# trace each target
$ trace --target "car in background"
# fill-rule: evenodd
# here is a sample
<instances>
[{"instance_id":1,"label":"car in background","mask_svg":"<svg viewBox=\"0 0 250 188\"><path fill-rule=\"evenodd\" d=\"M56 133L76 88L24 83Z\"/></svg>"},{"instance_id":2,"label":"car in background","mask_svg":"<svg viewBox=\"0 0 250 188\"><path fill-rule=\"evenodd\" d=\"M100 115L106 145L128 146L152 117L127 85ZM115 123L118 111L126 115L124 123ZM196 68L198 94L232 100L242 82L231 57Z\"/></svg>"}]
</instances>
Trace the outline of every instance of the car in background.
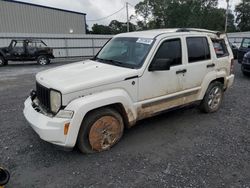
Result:
<instances>
[{"instance_id":1,"label":"car in background","mask_svg":"<svg viewBox=\"0 0 250 188\"><path fill-rule=\"evenodd\" d=\"M37 61L38 64L42 65L46 65L50 63L50 59L53 59L54 57L53 53L53 49L47 46L42 40L22 39L13 39L10 43L8 47L6 47L0 48L0 66L3 66L8 65L8 61Z\"/></svg>"},{"instance_id":2,"label":"car in background","mask_svg":"<svg viewBox=\"0 0 250 188\"><path fill-rule=\"evenodd\" d=\"M242 63L243 59L245 54L250 51L250 38L243 38L241 45L238 51L238 62L241 63Z\"/></svg>"},{"instance_id":3,"label":"car in background","mask_svg":"<svg viewBox=\"0 0 250 188\"><path fill-rule=\"evenodd\" d=\"M249 76L250 74L250 51L246 53L245 54L242 61L241 66L242 73L247 76Z\"/></svg>"},{"instance_id":4,"label":"car in background","mask_svg":"<svg viewBox=\"0 0 250 188\"><path fill-rule=\"evenodd\" d=\"M233 53L234 59L237 59L238 54L238 50L237 46L232 43L229 43Z\"/></svg>"}]
</instances>

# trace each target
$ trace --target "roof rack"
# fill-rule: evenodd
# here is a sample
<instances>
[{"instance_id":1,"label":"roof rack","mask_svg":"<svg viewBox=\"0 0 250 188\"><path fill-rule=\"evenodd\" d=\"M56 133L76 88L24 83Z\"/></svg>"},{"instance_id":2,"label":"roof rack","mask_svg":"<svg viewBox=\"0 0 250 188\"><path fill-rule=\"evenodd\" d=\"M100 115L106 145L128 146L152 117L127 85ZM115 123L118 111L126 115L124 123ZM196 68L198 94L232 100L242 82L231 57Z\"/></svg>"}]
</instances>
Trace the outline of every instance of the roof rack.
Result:
<instances>
[{"instance_id":1,"label":"roof rack","mask_svg":"<svg viewBox=\"0 0 250 188\"><path fill-rule=\"evenodd\" d=\"M189 32L193 31L198 32L210 33L215 34L219 37L222 33L223 32L215 31L207 30L203 29L189 28L180 28L175 32Z\"/></svg>"}]
</instances>

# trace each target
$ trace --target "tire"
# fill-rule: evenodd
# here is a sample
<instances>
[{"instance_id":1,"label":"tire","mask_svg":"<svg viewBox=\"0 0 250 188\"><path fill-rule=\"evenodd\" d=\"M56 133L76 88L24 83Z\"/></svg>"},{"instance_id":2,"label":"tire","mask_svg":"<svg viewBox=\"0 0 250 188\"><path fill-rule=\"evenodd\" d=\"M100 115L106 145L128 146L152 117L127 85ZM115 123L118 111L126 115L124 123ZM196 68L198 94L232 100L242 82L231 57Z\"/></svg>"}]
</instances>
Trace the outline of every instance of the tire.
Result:
<instances>
[{"instance_id":1,"label":"tire","mask_svg":"<svg viewBox=\"0 0 250 188\"><path fill-rule=\"evenodd\" d=\"M0 167L0 187L5 185L9 182L10 176L9 172L7 170Z\"/></svg>"},{"instance_id":2,"label":"tire","mask_svg":"<svg viewBox=\"0 0 250 188\"><path fill-rule=\"evenodd\" d=\"M202 101L201 102L199 107L202 112L207 113L211 113L215 112L220 108L223 98L224 92L223 88L223 84L221 82L215 81L210 84Z\"/></svg>"},{"instance_id":3,"label":"tire","mask_svg":"<svg viewBox=\"0 0 250 188\"><path fill-rule=\"evenodd\" d=\"M49 64L49 58L46 56L42 55L37 58L37 63L40 65L44 65L42 66Z\"/></svg>"},{"instance_id":4,"label":"tire","mask_svg":"<svg viewBox=\"0 0 250 188\"><path fill-rule=\"evenodd\" d=\"M121 138L123 134L124 129L124 125L122 117L118 112L112 109L108 108L102 108L104 109L99 109L89 113L86 118L85 117L83 121L81 127L79 131L77 142L77 145L79 149L82 153L89 154L93 153L100 152L107 150L114 146Z\"/></svg>"},{"instance_id":5,"label":"tire","mask_svg":"<svg viewBox=\"0 0 250 188\"><path fill-rule=\"evenodd\" d=\"M6 62L4 58L1 56L0 57L0 67L5 65L5 61Z\"/></svg>"}]
</instances>

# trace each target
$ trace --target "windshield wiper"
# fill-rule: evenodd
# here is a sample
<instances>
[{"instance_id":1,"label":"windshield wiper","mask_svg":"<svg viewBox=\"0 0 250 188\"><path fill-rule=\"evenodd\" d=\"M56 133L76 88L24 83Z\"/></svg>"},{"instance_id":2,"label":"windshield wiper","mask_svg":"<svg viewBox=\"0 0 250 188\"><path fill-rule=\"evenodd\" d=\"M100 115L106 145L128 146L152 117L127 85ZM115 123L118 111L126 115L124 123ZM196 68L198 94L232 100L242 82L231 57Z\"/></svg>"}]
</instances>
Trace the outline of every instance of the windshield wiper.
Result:
<instances>
[{"instance_id":1,"label":"windshield wiper","mask_svg":"<svg viewBox=\"0 0 250 188\"><path fill-rule=\"evenodd\" d=\"M134 69L135 67L133 65L127 64L126 63L115 60L109 59L105 59L96 57L95 61L96 60L100 61L98 62L106 63L112 65L119 66L127 68L131 68Z\"/></svg>"}]
</instances>

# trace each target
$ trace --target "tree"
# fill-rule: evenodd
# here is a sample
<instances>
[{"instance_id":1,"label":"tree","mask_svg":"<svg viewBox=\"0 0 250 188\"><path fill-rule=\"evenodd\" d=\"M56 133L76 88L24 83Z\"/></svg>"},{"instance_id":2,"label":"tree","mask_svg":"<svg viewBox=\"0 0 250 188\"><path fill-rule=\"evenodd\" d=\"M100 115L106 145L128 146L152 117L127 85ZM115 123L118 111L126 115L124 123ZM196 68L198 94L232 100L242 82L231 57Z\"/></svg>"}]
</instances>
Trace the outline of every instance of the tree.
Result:
<instances>
[{"instance_id":1,"label":"tree","mask_svg":"<svg viewBox=\"0 0 250 188\"><path fill-rule=\"evenodd\" d=\"M127 32L127 23L116 21L118 20L112 20L108 26L104 25L102 25L94 24L92 28L92 32L90 33L95 34L117 34ZM134 31L136 30L136 26L134 24L130 23L129 22L129 27L130 31Z\"/></svg>"},{"instance_id":2,"label":"tree","mask_svg":"<svg viewBox=\"0 0 250 188\"><path fill-rule=\"evenodd\" d=\"M144 18L144 20L137 22L140 27L152 28L172 28L189 27L202 28L214 30L219 30L223 31L225 23L225 10L217 8L218 4L218 0L145 0L135 5L136 14ZM229 18L229 22L230 28L234 28L234 15L230 13Z\"/></svg>"},{"instance_id":3,"label":"tree","mask_svg":"<svg viewBox=\"0 0 250 188\"><path fill-rule=\"evenodd\" d=\"M117 34L127 32L127 23L116 21L118 20L112 20L109 25L112 34ZM129 30L131 31L135 31L136 29L135 25L131 23L129 23Z\"/></svg>"},{"instance_id":4,"label":"tree","mask_svg":"<svg viewBox=\"0 0 250 188\"><path fill-rule=\"evenodd\" d=\"M109 25L109 26L111 30L112 34L116 34L126 32L127 30L127 28L126 23L123 23L116 20L112 20Z\"/></svg>"},{"instance_id":5,"label":"tree","mask_svg":"<svg viewBox=\"0 0 250 188\"><path fill-rule=\"evenodd\" d=\"M137 16L137 17L141 17L144 20L142 21L138 21L137 23L140 28L145 29L149 28L149 27L148 23L152 20L150 20L152 17L152 7L150 5L150 0L145 0L143 1L138 3L135 7L135 12Z\"/></svg>"},{"instance_id":6,"label":"tree","mask_svg":"<svg viewBox=\"0 0 250 188\"><path fill-rule=\"evenodd\" d=\"M95 24L92 26L92 34L112 34L111 30L109 26Z\"/></svg>"},{"instance_id":7,"label":"tree","mask_svg":"<svg viewBox=\"0 0 250 188\"><path fill-rule=\"evenodd\" d=\"M242 0L242 2L236 6L235 11L237 15L236 18L237 28L241 31L249 31L250 29L250 0Z\"/></svg>"},{"instance_id":8,"label":"tree","mask_svg":"<svg viewBox=\"0 0 250 188\"><path fill-rule=\"evenodd\" d=\"M235 23L235 18L234 14L230 11L228 15L228 27L227 31L230 32L236 32L237 31Z\"/></svg>"}]
</instances>

